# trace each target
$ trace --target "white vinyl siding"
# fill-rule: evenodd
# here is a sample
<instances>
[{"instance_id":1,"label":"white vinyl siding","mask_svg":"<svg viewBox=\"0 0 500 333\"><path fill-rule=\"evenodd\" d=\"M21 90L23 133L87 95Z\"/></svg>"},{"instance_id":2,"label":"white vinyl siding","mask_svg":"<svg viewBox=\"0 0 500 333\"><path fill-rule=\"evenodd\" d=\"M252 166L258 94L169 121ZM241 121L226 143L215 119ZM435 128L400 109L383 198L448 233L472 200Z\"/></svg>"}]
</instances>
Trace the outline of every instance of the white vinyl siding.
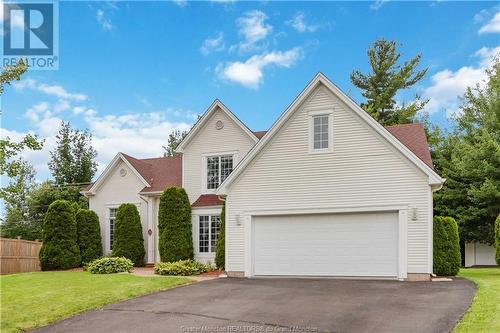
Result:
<instances>
[{"instance_id":1,"label":"white vinyl siding","mask_svg":"<svg viewBox=\"0 0 500 333\"><path fill-rule=\"evenodd\" d=\"M238 162L252 148L255 143L242 129L239 125L236 123L220 109L213 113L196 135L187 145L184 149L183 158L183 186L187 192L191 203L195 201L202 193L213 193L214 189L207 190L207 167L206 165L207 157L214 156L233 155L232 168L234 168ZM216 130L215 123L220 120L224 123L224 127L220 130ZM225 173L220 176L225 179Z\"/></svg>"},{"instance_id":2,"label":"white vinyl siding","mask_svg":"<svg viewBox=\"0 0 500 333\"><path fill-rule=\"evenodd\" d=\"M417 208L417 220L408 220L408 273L430 273L432 269L430 262L432 245L430 216L432 199L427 176L396 150L337 98L322 86L314 90L304 103L249 165L229 189L226 205L226 270L244 272L244 256L245 250L244 223L237 223L237 216L241 217L253 211L307 209L394 205L411 206ZM310 125L311 113L324 111L332 109L332 140L334 149L329 154L310 154Z\"/></svg>"}]
</instances>

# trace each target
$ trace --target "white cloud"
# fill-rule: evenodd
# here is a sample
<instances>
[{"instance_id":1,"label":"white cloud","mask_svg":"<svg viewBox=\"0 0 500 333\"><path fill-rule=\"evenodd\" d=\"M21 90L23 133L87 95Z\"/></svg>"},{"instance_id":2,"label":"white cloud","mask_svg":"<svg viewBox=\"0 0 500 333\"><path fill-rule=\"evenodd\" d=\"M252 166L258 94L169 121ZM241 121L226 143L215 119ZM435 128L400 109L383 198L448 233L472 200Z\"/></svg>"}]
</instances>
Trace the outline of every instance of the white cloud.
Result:
<instances>
[{"instance_id":1,"label":"white cloud","mask_svg":"<svg viewBox=\"0 0 500 333\"><path fill-rule=\"evenodd\" d=\"M431 78L432 85L424 90L424 97L429 98L429 102L426 106L426 111L430 113L445 110L448 115L454 114L459 111L459 101L458 97L463 95L467 88L479 84L484 84L486 76L485 70L491 66L494 57L500 55L500 46L495 48L488 48L484 47L474 53L479 59L477 66L464 66L455 71L448 69L443 70L435 74Z\"/></svg>"},{"instance_id":2,"label":"white cloud","mask_svg":"<svg viewBox=\"0 0 500 333\"><path fill-rule=\"evenodd\" d=\"M375 11L379 9L390 0L377 0L373 2L372 2L369 7L371 10L375 10Z\"/></svg>"},{"instance_id":3,"label":"white cloud","mask_svg":"<svg viewBox=\"0 0 500 333\"><path fill-rule=\"evenodd\" d=\"M207 55L213 52L217 52L222 51L225 49L224 37L223 32L217 32L213 38L207 38L203 43L200 49L201 53L205 55Z\"/></svg>"},{"instance_id":4,"label":"white cloud","mask_svg":"<svg viewBox=\"0 0 500 333\"><path fill-rule=\"evenodd\" d=\"M102 9L98 9L96 13L96 15L97 21L103 29L107 31L111 31L113 29L113 25L111 20L110 19L106 17L105 13Z\"/></svg>"},{"instance_id":5,"label":"white cloud","mask_svg":"<svg viewBox=\"0 0 500 333\"><path fill-rule=\"evenodd\" d=\"M301 49L297 47L284 52L277 51L269 52L253 56L244 62L231 62L217 66L216 70L220 77L227 80L238 83L248 88L257 89L262 82L264 78L263 70L267 67L271 66L286 67L290 67L301 57Z\"/></svg>"},{"instance_id":6,"label":"white cloud","mask_svg":"<svg viewBox=\"0 0 500 333\"><path fill-rule=\"evenodd\" d=\"M479 32L480 34L489 33L500 33L500 11L498 11L493 17L493 18L480 28Z\"/></svg>"},{"instance_id":7,"label":"white cloud","mask_svg":"<svg viewBox=\"0 0 500 333\"><path fill-rule=\"evenodd\" d=\"M17 82L14 82L13 85L17 90L31 89L49 95L64 99L78 101L84 101L88 98L85 94L77 93L71 93L67 92L65 88L59 85L51 85L39 82L30 78Z\"/></svg>"},{"instance_id":8,"label":"white cloud","mask_svg":"<svg viewBox=\"0 0 500 333\"><path fill-rule=\"evenodd\" d=\"M301 32L313 32L317 30L317 26L308 24L305 21L305 15L303 12L299 12L290 20L285 23L293 27L296 31Z\"/></svg>"},{"instance_id":9,"label":"white cloud","mask_svg":"<svg viewBox=\"0 0 500 333\"><path fill-rule=\"evenodd\" d=\"M174 4L175 4L180 7L184 7L187 6L188 2L187 0L173 0Z\"/></svg>"},{"instance_id":10,"label":"white cloud","mask_svg":"<svg viewBox=\"0 0 500 333\"><path fill-rule=\"evenodd\" d=\"M245 39L238 44L240 51L253 51L259 48L257 44L262 41L271 33L273 29L272 25L265 22L267 19L267 15L263 12L258 10L254 10L245 13L242 17L238 18L237 23L238 28L239 26L239 34Z\"/></svg>"}]
</instances>

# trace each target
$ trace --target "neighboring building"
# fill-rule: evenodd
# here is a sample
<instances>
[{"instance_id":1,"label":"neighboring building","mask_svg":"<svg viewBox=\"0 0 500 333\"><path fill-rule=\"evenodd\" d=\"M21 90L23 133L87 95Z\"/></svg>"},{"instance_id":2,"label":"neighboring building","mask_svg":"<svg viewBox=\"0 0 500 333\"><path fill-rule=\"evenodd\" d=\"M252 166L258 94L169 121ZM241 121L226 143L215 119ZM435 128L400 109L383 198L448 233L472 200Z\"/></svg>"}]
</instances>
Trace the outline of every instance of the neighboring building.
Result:
<instances>
[{"instance_id":1,"label":"neighboring building","mask_svg":"<svg viewBox=\"0 0 500 333\"><path fill-rule=\"evenodd\" d=\"M497 265L495 259L495 247L491 245L484 244L482 243L477 242L473 243L465 243L465 267L480 266L493 266Z\"/></svg>"},{"instance_id":2,"label":"neighboring building","mask_svg":"<svg viewBox=\"0 0 500 333\"><path fill-rule=\"evenodd\" d=\"M213 103L178 147L181 156L150 159L138 159L119 153L94 184L83 193L89 197L90 207L99 215L105 252L109 254L112 241L115 209L122 203L131 202L139 207L144 233L147 263L159 262L157 219L160 193L168 186L185 187L192 205L193 241L196 260L214 262L215 243L219 235L221 198L226 199L226 269L231 276L287 275L298 276L355 276L403 279L428 279L432 271L432 192L441 188L444 180L434 172L423 126L416 124L382 127L322 74L318 74L267 132L252 132L218 100Z\"/></svg>"}]
</instances>

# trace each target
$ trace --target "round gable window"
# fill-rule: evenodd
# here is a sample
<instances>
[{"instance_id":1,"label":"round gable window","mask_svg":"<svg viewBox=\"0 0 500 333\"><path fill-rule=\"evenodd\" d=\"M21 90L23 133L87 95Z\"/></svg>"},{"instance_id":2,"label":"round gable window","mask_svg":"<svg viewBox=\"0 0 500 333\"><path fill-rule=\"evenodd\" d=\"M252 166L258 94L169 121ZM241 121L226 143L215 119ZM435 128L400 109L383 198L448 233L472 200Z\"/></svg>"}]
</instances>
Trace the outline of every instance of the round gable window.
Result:
<instances>
[{"instance_id":1,"label":"round gable window","mask_svg":"<svg viewBox=\"0 0 500 333\"><path fill-rule=\"evenodd\" d=\"M224 126L224 123L220 120L218 120L215 125L215 126L217 130L221 130Z\"/></svg>"},{"instance_id":2,"label":"round gable window","mask_svg":"<svg viewBox=\"0 0 500 333\"><path fill-rule=\"evenodd\" d=\"M119 172L120 176L122 177L126 176L127 172L127 170L123 168L121 168Z\"/></svg>"}]
</instances>

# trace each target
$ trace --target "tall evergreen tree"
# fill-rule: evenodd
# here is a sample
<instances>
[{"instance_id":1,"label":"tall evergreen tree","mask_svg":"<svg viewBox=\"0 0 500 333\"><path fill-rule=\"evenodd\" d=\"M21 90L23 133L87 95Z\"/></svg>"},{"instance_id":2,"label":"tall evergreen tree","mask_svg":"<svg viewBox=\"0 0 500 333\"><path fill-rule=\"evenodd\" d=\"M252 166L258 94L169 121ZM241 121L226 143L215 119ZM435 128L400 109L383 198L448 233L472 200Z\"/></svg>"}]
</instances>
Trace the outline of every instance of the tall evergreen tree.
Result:
<instances>
[{"instance_id":1,"label":"tall evergreen tree","mask_svg":"<svg viewBox=\"0 0 500 333\"><path fill-rule=\"evenodd\" d=\"M188 196L183 188L171 187L164 191L160 198L158 217L158 224L160 235L159 246L160 256L162 261L167 262L189 259L193 259L194 255L192 236L191 209Z\"/></svg>"},{"instance_id":2,"label":"tall evergreen tree","mask_svg":"<svg viewBox=\"0 0 500 333\"><path fill-rule=\"evenodd\" d=\"M415 100L409 103L402 103L399 106L396 97L397 93L414 85L425 76L427 69L417 70L421 58L420 54L414 57L400 65L399 62L401 55L397 48L396 41L389 41L384 39L380 39L375 41L371 48L368 51L368 57L371 68L371 72L367 74L363 74L360 70L353 71L350 76L352 83L362 91L362 96L366 98L366 102L361 104L362 108L383 125L389 125L406 123L410 123L414 120L416 113L424 107L427 101L422 101L419 96L415 96Z\"/></svg>"},{"instance_id":3,"label":"tall evergreen tree","mask_svg":"<svg viewBox=\"0 0 500 333\"><path fill-rule=\"evenodd\" d=\"M215 261L216 267L221 269L225 267L225 207L226 205L224 201L220 216L221 223L220 228L220 232L219 237L216 244L216 248Z\"/></svg>"},{"instance_id":4,"label":"tall evergreen tree","mask_svg":"<svg viewBox=\"0 0 500 333\"><path fill-rule=\"evenodd\" d=\"M88 263L95 259L101 258L103 252L101 238L99 220L97 215L94 211L85 209L78 209L76 216L78 239L78 243L80 250L82 263Z\"/></svg>"},{"instance_id":5,"label":"tall evergreen tree","mask_svg":"<svg viewBox=\"0 0 500 333\"><path fill-rule=\"evenodd\" d=\"M169 135L168 139L167 146L163 146L164 151L165 149L164 155L165 157L170 156L175 156L179 153L176 152L177 147L180 143L185 137L188 133L190 131L174 130Z\"/></svg>"},{"instance_id":6,"label":"tall evergreen tree","mask_svg":"<svg viewBox=\"0 0 500 333\"><path fill-rule=\"evenodd\" d=\"M469 88L464 95L460 111L455 118L456 130L443 140L439 147L435 161L437 171L447 180L441 190L435 193L434 197L436 214L454 217L458 222L462 241L475 241L490 244L494 244L494 222L500 210L500 64L498 59L487 72L488 77L486 85Z\"/></svg>"},{"instance_id":7,"label":"tall evergreen tree","mask_svg":"<svg viewBox=\"0 0 500 333\"><path fill-rule=\"evenodd\" d=\"M57 200L50 205L45 216L45 220L43 226L43 241L39 256L41 266L43 270L62 269L74 268L79 266L81 262L80 251L77 242L77 228L74 210L70 202L63 200Z\"/></svg>"},{"instance_id":8,"label":"tall evergreen tree","mask_svg":"<svg viewBox=\"0 0 500 333\"><path fill-rule=\"evenodd\" d=\"M124 257L129 259L133 262L135 266L141 266L144 261L145 252L141 221L140 220L140 216L137 207L133 204L127 203L119 206L116 216L112 255L115 257Z\"/></svg>"},{"instance_id":9,"label":"tall evergreen tree","mask_svg":"<svg viewBox=\"0 0 500 333\"><path fill-rule=\"evenodd\" d=\"M62 121L59 132L56 137L57 144L54 150L50 152L51 156L49 167L55 180L56 184L86 183L91 181L97 169L97 164L95 160L97 153L92 144L92 136L88 131L72 130L70 123Z\"/></svg>"}]
</instances>

